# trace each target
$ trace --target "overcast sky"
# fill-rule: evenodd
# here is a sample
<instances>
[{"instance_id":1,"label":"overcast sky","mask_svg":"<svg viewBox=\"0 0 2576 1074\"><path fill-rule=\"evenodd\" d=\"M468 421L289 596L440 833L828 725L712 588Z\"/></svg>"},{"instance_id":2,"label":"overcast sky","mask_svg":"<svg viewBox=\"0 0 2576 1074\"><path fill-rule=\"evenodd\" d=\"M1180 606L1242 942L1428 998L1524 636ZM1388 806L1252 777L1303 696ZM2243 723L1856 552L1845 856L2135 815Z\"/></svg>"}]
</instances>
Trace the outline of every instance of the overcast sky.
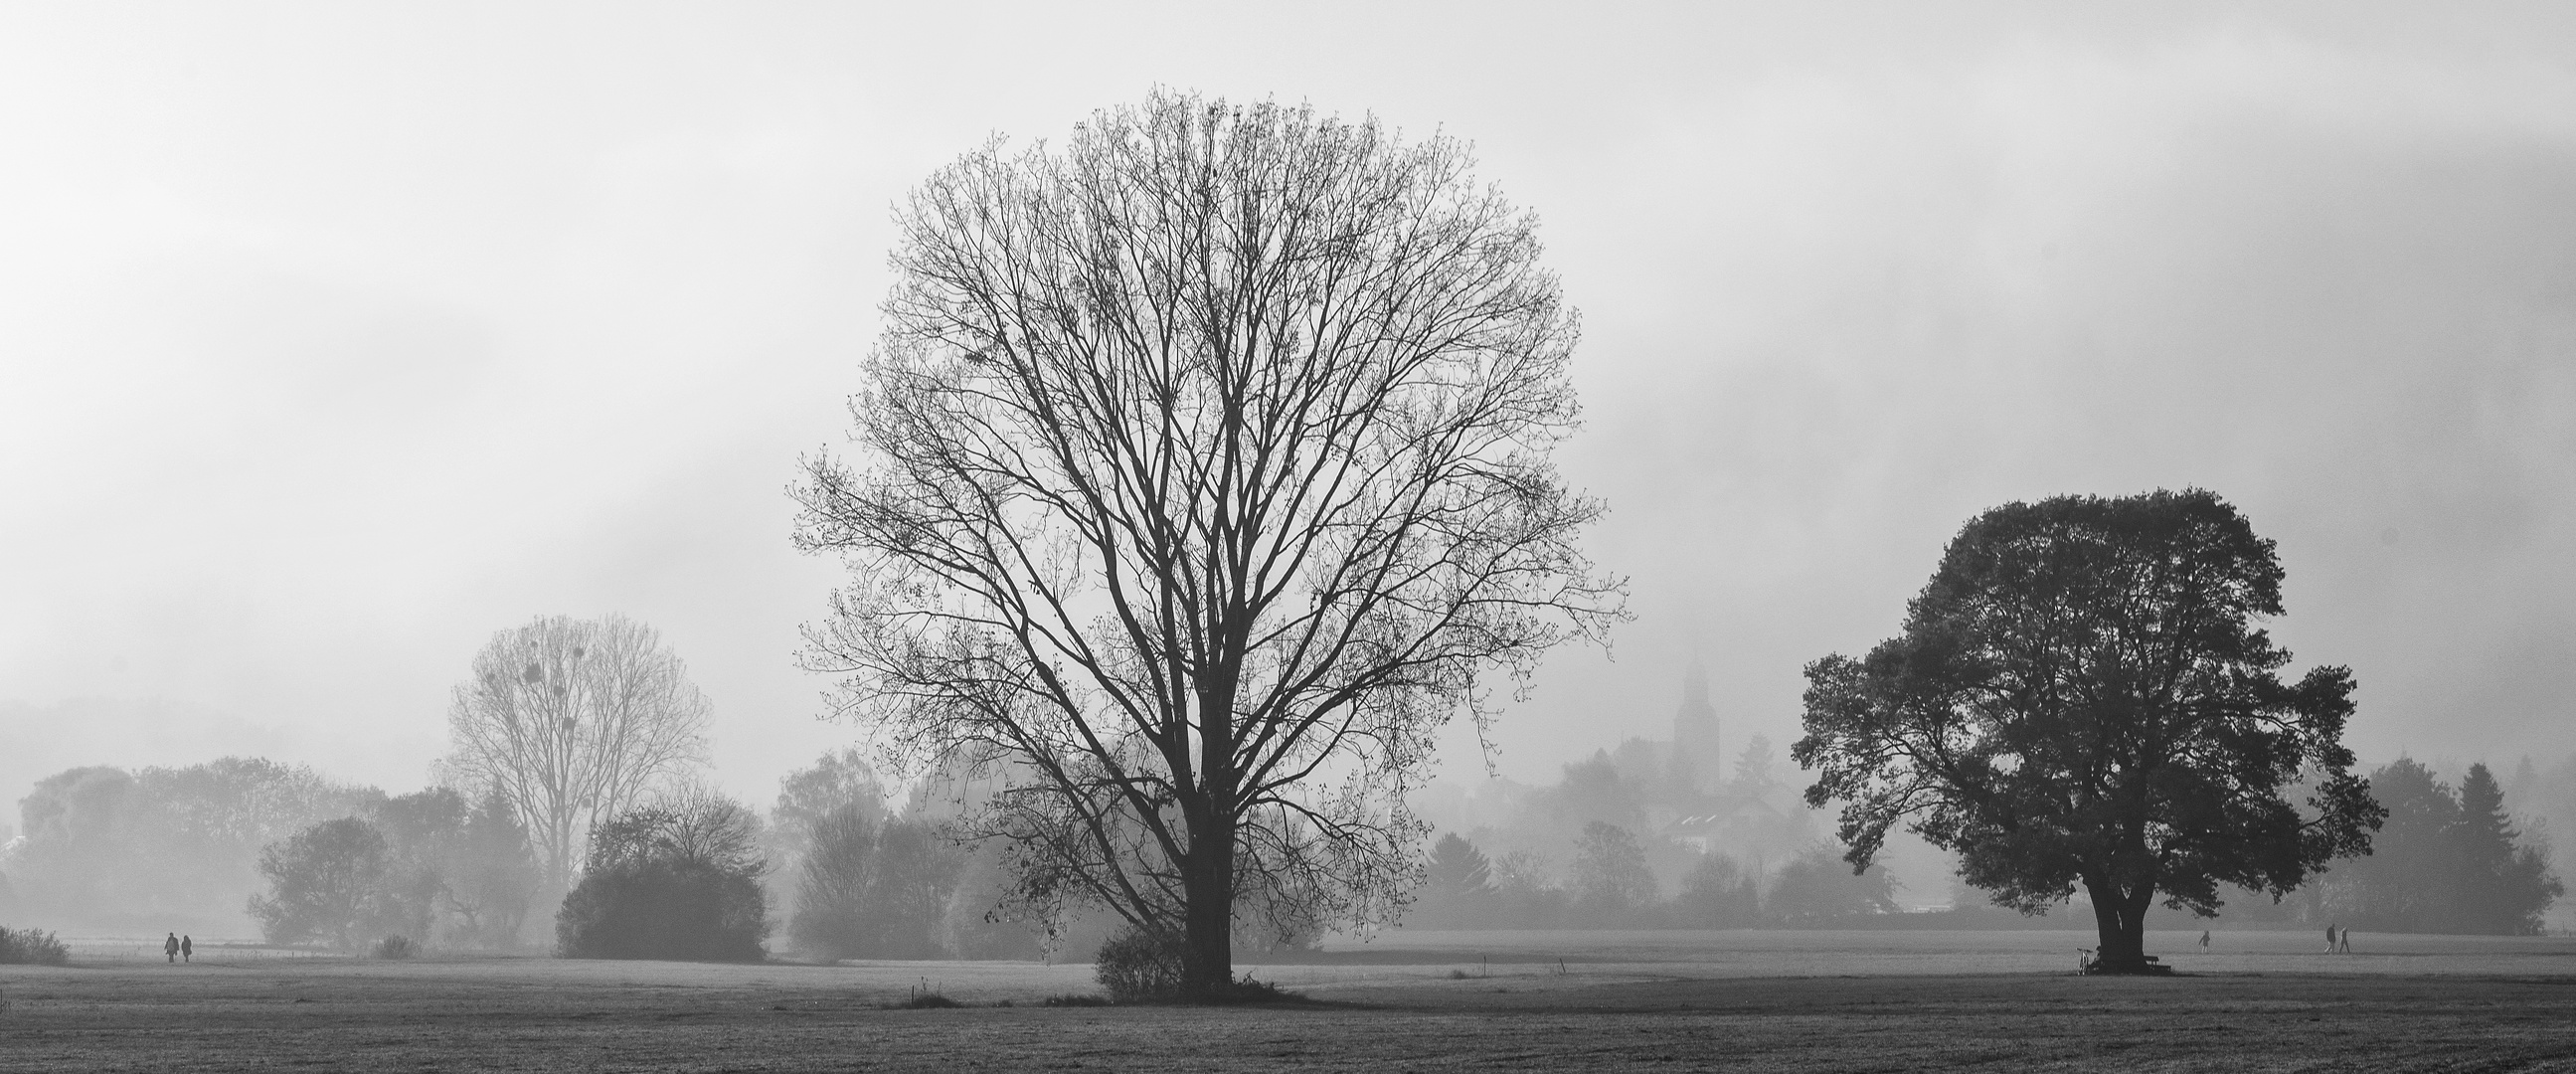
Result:
<instances>
[{"instance_id":1,"label":"overcast sky","mask_svg":"<svg viewBox=\"0 0 2576 1074\"><path fill-rule=\"evenodd\" d=\"M1271 96L1473 142L1485 177L1531 210L1587 331L1575 365L1590 424L1563 458L1569 477L1612 504L1589 545L1635 592L1614 656L1564 650L1499 730L1501 771L1537 781L1591 748L1667 731L1691 657L1707 664L1730 753L1750 733L1795 737L1802 663L1886 638L1964 520L2010 499L2204 485L2280 543L2289 614L2274 627L2300 661L2349 664L2362 684L2350 741L2367 759L2565 757L2576 736L2576 8L2145 7L1266 4L565 7L443 4L0 8L0 622L1 802L71 763L181 763L252 751L406 791L443 749L448 690L489 635L543 613L626 613L659 627L713 699L719 781L765 804L781 774L852 734L816 718L823 683L793 669L797 624L817 616L836 569L788 548L796 457L839 439L886 276L890 205L924 175L995 134L1046 140L1158 83L1241 99Z\"/></svg>"}]
</instances>

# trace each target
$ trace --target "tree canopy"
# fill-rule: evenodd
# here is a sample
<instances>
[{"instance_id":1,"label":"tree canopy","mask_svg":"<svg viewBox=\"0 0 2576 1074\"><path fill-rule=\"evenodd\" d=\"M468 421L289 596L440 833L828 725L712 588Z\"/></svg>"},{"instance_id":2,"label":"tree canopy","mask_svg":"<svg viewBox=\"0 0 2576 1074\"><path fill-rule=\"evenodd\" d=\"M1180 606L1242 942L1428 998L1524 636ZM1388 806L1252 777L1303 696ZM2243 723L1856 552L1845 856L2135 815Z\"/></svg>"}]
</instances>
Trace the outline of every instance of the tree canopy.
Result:
<instances>
[{"instance_id":1,"label":"tree canopy","mask_svg":"<svg viewBox=\"0 0 2576 1074\"><path fill-rule=\"evenodd\" d=\"M970 762L1000 767L1006 787L968 827L1016 843L1024 891L1096 901L1140 929L1187 936L1188 991L1203 996L1229 983L1233 920L1386 917L1403 896L1424 832L1403 804L1447 718L1488 719L1495 680L1522 686L1543 652L1621 616L1620 584L1595 573L1574 542L1601 505L1564 487L1549 456L1578 423L1567 367L1577 330L1526 216L1471 176L1467 150L1444 137L1408 143L1380 127L1266 102L1246 106L1158 91L1141 106L1101 111L1060 145L989 146L930 176L901 207L883 333L852 404L856 463L813 457L798 488L800 547L842 557L852 575L808 637L807 666L841 676L840 710L876 729L899 770Z\"/></svg>"},{"instance_id":2,"label":"tree canopy","mask_svg":"<svg viewBox=\"0 0 2576 1074\"><path fill-rule=\"evenodd\" d=\"M1932 580L1909 607L1903 632L1857 660L1834 654L1809 665L1799 764L1819 771L1808 802L1844 801L1840 830L1854 866L1868 865L1897 823L1962 856L1962 875L2002 904L2034 913L2084 888L2094 906L2106 968L2144 969L2143 916L2160 894L2168 906L2214 915L2221 881L2279 897L2337 857L2365 852L2384 811L2372 801L2342 740L2355 682L2344 667L2315 667L2293 684L2278 675L2291 659L2256 622L2282 613L2276 548L2214 493L2192 490L2113 498L2069 496L2003 506L1972 519L1947 549ZM2313 789L2303 804L2284 797L2305 775Z\"/></svg>"}]
</instances>

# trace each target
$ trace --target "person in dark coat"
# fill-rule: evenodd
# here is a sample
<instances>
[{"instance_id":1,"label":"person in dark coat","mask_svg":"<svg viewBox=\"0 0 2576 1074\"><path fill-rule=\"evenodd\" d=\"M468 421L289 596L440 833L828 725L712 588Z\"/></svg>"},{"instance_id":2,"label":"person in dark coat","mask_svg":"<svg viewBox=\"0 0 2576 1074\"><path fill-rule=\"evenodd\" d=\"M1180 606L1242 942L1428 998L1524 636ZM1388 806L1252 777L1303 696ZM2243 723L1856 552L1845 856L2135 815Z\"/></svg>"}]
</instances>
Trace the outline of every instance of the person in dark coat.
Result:
<instances>
[{"instance_id":1,"label":"person in dark coat","mask_svg":"<svg viewBox=\"0 0 2576 1074\"><path fill-rule=\"evenodd\" d=\"M179 947L182 962L192 962L193 941L191 936L181 936Z\"/></svg>"},{"instance_id":2,"label":"person in dark coat","mask_svg":"<svg viewBox=\"0 0 2576 1074\"><path fill-rule=\"evenodd\" d=\"M166 960L172 963L176 963L180 944L176 933L170 933L165 940L164 949Z\"/></svg>"}]
</instances>

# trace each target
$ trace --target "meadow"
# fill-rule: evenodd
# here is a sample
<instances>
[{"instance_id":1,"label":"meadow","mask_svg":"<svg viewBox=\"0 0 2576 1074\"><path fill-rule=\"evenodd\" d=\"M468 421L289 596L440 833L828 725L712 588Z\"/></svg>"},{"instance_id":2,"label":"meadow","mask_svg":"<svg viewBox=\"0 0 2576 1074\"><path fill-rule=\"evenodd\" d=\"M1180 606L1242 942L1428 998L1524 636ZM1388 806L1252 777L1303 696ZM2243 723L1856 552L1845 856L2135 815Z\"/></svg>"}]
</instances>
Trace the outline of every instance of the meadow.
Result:
<instances>
[{"instance_id":1,"label":"meadow","mask_svg":"<svg viewBox=\"0 0 2576 1074\"><path fill-rule=\"evenodd\" d=\"M1088 965L969 962L720 965L509 958L367 961L210 946L193 965L169 966L131 940L79 940L72 968L0 966L0 1070L478 1069L483 1070L1592 1070L1765 1069L2576 1070L2576 939L2362 935L2354 955L2323 955L2321 934L2222 932L2204 954L2195 933L2158 933L2151 945L2181 972L2172 978L2081 978L2069 972L2083 932L1749 932L1685 933L1517 932L1401 933L1250 971L1307 997L1304 1003L1217 1009L1045 1005L1048 998L1094 993ZM926 990L964 1005L923 1009L901 1006Z\"/></svg>"}]
</instances>

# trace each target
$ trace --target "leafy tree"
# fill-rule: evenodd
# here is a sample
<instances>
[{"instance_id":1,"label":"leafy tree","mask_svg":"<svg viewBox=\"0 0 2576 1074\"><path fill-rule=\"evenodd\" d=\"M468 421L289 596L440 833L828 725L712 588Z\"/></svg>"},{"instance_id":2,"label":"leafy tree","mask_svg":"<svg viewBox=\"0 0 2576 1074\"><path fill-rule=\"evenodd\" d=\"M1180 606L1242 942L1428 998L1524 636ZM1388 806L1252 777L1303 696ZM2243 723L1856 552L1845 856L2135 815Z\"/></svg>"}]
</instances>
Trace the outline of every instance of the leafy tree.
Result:
<instances>
[{"instance_id":1,"label":"leafy tree","mask_svg":"<svg viewBox=\"0 0 2576 1074\"><path fill-rule=\"evenodd\" d=\"M2407 757L2372 772L2366 786L2385 814L2369 855L2339 866L2329 877L2329 911L2348 923L2380 932L2440 932L2453 914L2457 878L2463 865L2454 837L2461 820L2458 800L2453 790L2425 766Z\"/></svg>"},{"instance_id":2,"label":"leafy tree","mask_svg":"<svg viewBox=\"0 0 2576 1074\"><path fill-rule=\"evenodd\" d=\"M2541 915L2564 890L2562 882L2550 872L2544 847L2522 843L2505 809L2503 790L2483 762L2472 765L2460 788L2460 823L2456 840L2461 858L2459 920L2465 931L2484 934L2537 935L2542 933Z\"/></svg>"},{"instance_id":3,"label":"leafy tree","mask_svg":"<svg viewBox=\"0 0 2576 1074\"><path fill-rule=\"evenodd\" d=\"M1793 927L1815 926L1857 915L1893 912L1897 908L1893 898L1894 880L1883 866L1873 863L1857 873L1843 865L1830 848L1811 849L1783 865L1773 877L1763 911L1773 922Z\"/></svg>"},{"instance_id":4,"label":"leafy tree","mask_svg":"<svg viewBox=\"0 0 2576 1074\"><path fill-rule=\"evenodd\" d=\"M1588 823L1576 841L1577 854L1573 870L1576 907L1597 915L1623 915L1648 905L1655 901L1657 884L1642 848L1628 829L1598 821Z\"/></svg>"},{"instance_id":5,"label":"leafy tree","mask_svg":"<svg viewBox=\"0 0 2576 1074\"><path fill-rule=\"evenodd\" d=\"M427 939L447 898L458 850L471 808L453 789L438 787L388 799L371 810L372 821L384 836L389 855L382 896L392 932L416 943Z\"/></svg>"},{"instance_id":6,"label":"leafy tree","mask_svg":"<svg viewBox=\"0 0 2576 1074\"><path fill-rule=\"evenodd\" d=\"M364 819L347 817L317 824L261 851L259 869L272 885L269 894L252 896L247 909L262 924L264 936L272 943L293 943L313 938L327 939L339 949L354 951L389 926L399 929L403 910L386 899L386 884L393 859L381 830Z\"/></svg>"},{"instance_id":7,"label":"leafy tree","mask_svg":"<svg viewBox=\"0 0 2576 1074\"><path fill-rule=\"evenodd\" d=\"M2318 667L2292 685L2276 674L2291 660L2255 622L2282 613L2275 548L2218 496L2196 489L2111 499L2072 496L1999 507L1972 520L1949 546L1933 579L1909 607L1904 632L1857 661L1837 654L1809 664L1800 765L1820 770L1808 802L1844 801L1840 832L1855 868L1869 863L1897 823L1962 856L1964 876L2003 903L2033 914L2084 887L2094 909L2105 970L2144 971L2143 919L2160 894L2168 906L2214 915L2221 881L2280 897L2336 857L2364 852L2380 818L2341 740L2354 681L2343 667ZM2306 769L2320 774L2304 811L2282 796Z\"/></svg>"},{"instance_id":8,"label":"leafy tree","mask_svg":"<svg viewBox=\"0 0 2576 1074\"><path fill-rule=\"evenodd\" d=\"M439 766L445 779L480 796L499 795L516 810L530 832L550 890L567 886L588 828L624 813L657 786L682 777L704 761L704 732L710 704L687 676L686 667L649 626L613 614L599 621L543 616L523 627L498 632L474 657L469 679L454 688L449 713L451 753Z\"/></svg>"},{"instance_id":9,"label":"leafy tree","mask_svg":"<svg viewBox=\"0 0 2576 1074\"><path fill-rule=\"evenodd\" d=\"M1676 920L1686 927L1718 929L1755 927L1763 922L1759 878L1725 853L1705 853L1684 876L1675 904Z\"/></svg>"},{"instance_id":10,"label":"leafy tree","mask_svg":"<svg viewBox=\"0 0 2576 1074\"><path fill-rule=\"evenodd\" d=\"M557 952L564 957L665 959L703 961L756 961L764 957L766 900L758 879L766 864L757 855L758 818L738 803L703 790L681 792L616 817L591 833L589 857L581 880L567 896L557 916Z\"/></svg>"},{"instance_id":11,"label":"leafy tree","mask_svg":"<svg viewBox=\"0 0 2576 1074\"><path fill-rule=\"evenodd\" d=\"M1442 137L1408 145L1369 120L1352 124L1265 102L1245 107L1159 91L1141 107L1100 112L1065 142L1007 155L998 143L934 174L904 203L883 335L852 405L860 464L811 458L799 494L798 546L843 557L852 574L804 650L807 667L842 675L839 709L873 727L898 772L986 764L1010 781L965 832L1010 839L1032 896L1082 896L1147 931L1185 939L1187 994L1209 996L1229 987L1236 916L1385 920L1399 905L1423 830L1404 804L1446 719L1487 720L1494 672L1523 685L1545 651L1621 616L1619 584L1596 576L1574 542L1601 506L1567 489L1548 460L1578 421L1567 366L1577 328L1525 217L1470 177L1464 147Z\"/></svg>"}]
</instances>

